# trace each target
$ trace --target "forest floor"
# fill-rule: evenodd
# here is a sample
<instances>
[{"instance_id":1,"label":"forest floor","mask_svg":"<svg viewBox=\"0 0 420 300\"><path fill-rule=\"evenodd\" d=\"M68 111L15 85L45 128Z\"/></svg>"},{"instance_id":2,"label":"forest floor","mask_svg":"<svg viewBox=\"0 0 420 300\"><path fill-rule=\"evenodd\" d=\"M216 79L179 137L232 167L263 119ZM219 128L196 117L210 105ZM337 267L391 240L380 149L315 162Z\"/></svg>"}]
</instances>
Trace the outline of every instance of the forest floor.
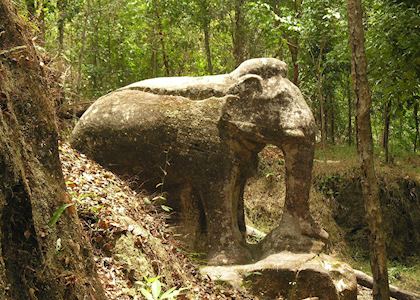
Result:
<instances>
[{"instance_id":1,"label":"forest floor","mask_svg":"<svg viewBox=\"0 0 420 300\"><path fill-rule=\"evenodd\" d=\"M397 181L414 182L416 187L409 191L413 197L410 201L416 201L417 214L414 220L415 224L420 224L419 214L420 202L419 186L420 184L420 155L416 154L403 152L392 155L389 163L384 163L380 151L375 148L376 162L376 169L382 191L391 190L395 187ZM331 176L333 174L348 174L359 168L359 163L355 147L343 146L332 146L325 149L317 149L314 170L315 183L318 178ZM413 249L413 255L401 256L389 260L388 265L388 269L390 284L418 293L420 293L420 256L418 250ZM360 253L357 248L347 245L346 249L341 249L342 251L337 255L342 257L355 268L359 269L368 274L371 274L369 260L366 253ZM406 200L403 196L398 199L399 195L394 195L392 200L397 201ZM392 210L386 211L387 208L383 208L385 217L394 213ZM420 228L413 228L418 240ZM332 165L326 161L333 161ZM382 193L380 197L386 197ZM392 254L394 249L390 249ZM400 205L397 209L401 209Z\"/></svg>"},{"instance_id":2,"label":"forest floor","mask_svg":"<svg viewBox=\"0 0 420 300\"><path fill-rule=\"evenodd\" d=\"M160 195L150 195L135 193L126 183L111 173L72 149L68 144L63 142L60 146L60 154L65 178L69 193L77 204L78 212L93 245L98 272L109 299L143 299L143 295L154 291L162 296L165 292L179 294L178 299L257 299L224 285L212 283L208 278L203 278L198 271L198 265L203 263L202 257L199 253L187 254L175 239L166 221L171 209L164 205L154 205L154 199ZM271 148L266 148L262 154L262 160L259 177L260 181L251 182L247 190L248 223L264 230L268 230L281 212L278 206L272 199L278 200L282 192L282 186L276 183L283 178L277 172L282 169L281 154ZM412 266L397 264L390 268L392 282L414 292L420 284L420 263ZM351 159L343 165L341 157L333 156L334 150L330 156L327 152L318 152L315 164L315 177L333 169L343 171L351 165ZM356 267L366 271L366 260L348 254L348 247L342 240L337 247L329 249L330 253L335 254ZM328 204L320 193L312 191L314 215L324 223L334 223L329 215L331 211L315 204L323 202ZM358 299L371 299L371 291L360 286ZM341 234L335 225L328 224L332 238L339 241ZM409 172L417 173L410 169L412 165L408 164ZM256 204L263 196L266 200ZM344 158L354 157L344 153ZM276 188L270 190L270 186L276 184ZM249 189L254 189L252 196ZM279 164L274 169L273 164Z\"/></svg>"},{"instance_id":3,"label":"forest floor","mask_svg":"<svg viewBox=\"0 0 420 300\"><path fill-rule=\"evenodd\" d=\"M77 204L78 214L91 240L94 250L95 260L100 279L105 289L108 299L122 300L131 299L144 299L145 295L154 293L162 298L165 292L172 295L180 294L177 299L253 299L245 294L214 283L207 278L202 278L193 262L199 260L198 256L184 252L173 236L165 221L168 216L167 208L153 205L153 195L145 195L136 193L123 181L113 174L74 150L66 143L61 143L59 148L62 165L68 191Z\"/></svg>"},{"instance_id":4,"label":"forest floor","mask_svg":"<svg viewBox=\"0 0 420 300\"><path fill-rule=\"evenodd\" d=\"M335 256L366 273L371 274L369 265L367 229L364 220L364 210L361 196L358 158L355 147L343 146L332 146L324 149L317 149L315 156L313 175L313 186L311 190L310 203L311 212L330 234L330 241L326 250L329 254ZM420 258L419 254L420 222L420 188L420 155L413 155L401 154L389 164L385 164L378 159L375 167L379 178L386 230L390 255L393 259L389 260L389 275L390 283L404 289L420 293ZM278 208L283 206L285 190L284 181L285 173L283 155L276 147L268 146L260 154L260 165L257 176L251 179L245 192L245 198L248 224L266 233L276 226L276 220L280 219L282 211ZM411 249L409 244L414 239L418 243L411 243L418 248ZM406 183L412 183L407 188ZM407 199L409 193L411 198Z\"/></svg>"}]
</instances>

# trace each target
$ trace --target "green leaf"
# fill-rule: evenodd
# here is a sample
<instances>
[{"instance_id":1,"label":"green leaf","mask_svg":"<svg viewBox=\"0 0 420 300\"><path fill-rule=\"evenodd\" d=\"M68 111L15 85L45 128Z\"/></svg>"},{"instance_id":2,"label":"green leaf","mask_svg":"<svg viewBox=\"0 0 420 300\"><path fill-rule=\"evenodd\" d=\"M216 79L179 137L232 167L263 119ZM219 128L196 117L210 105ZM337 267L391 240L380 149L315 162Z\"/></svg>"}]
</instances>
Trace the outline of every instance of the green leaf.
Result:
<instances>
[{"instance_id":1,"label":"green leaf","mask_svg":"<svg viewBox=\"0 0 420 300\"><path fill-rule=\"evenodd\" d=\"M170 212L174 209L170 207L165 205L161 205L161 207L164 211L169 212Z\"/></svg>"},{"instance_id":2,"label":"green leaf","mask_svg":"<svg viewBox=\"0 0 420 300\"><path fill-rule=\"evenodd\" d=\"M140 291L143 296L148 300L156 300L149 291L145 290L144 288L140 288Z\"/></svg>"},{"instance_id":3,"label":"green leaf","mask_svg":"<svg viewBox=\"0 0 420 300\"><path fill-rule=\"evenodd\" d=\"M166 198L162 196L157 196L153 198L152 197L152 201L163 200L161 201L166 201Z\"/></svg>"},{"instance_id":4,"label":"green leaf","mask_svg":"<svg viewBox=\"0 0 420 300\"><path fill-rule=\"evenodd\" d=\"M56 224L57 220L58 221L65 209L69 207L74 205L74 203L67 203L63 204L58 208L56 210L48 223L48 226L51 227Z\"/></svg>"},{"instance_id":5,"label":"green leaf","mask_svg":"<svg viewBox=\"0 0 420 300\"><path fill-rule=\"evenodd\" d=\"M190 289L188 288L190 287L179 288L181 289L176 289L176 287L174 287L170 289L163 294L161 295L160 299L175 299L182 291Z\"/></svg>"},{"instance_id":6,"label":"green leaf","mask_svg":"<svg viewBox=\"0 0 420 300\"><path fill-rule=\"evenodd\" d=\"M159 280L157 280L153 282L151 286L152 294L155 299L159 299L160 294L162 289L160 288L162 288L161 283Z\"/></svg>"},{"instance_id":7,"label":"green leaf","mask_svg":"<svg viewBox=\"0 0 420 300\"><path fill-rule=\"evenodd\" d=\"M162 294L160 298L161 300L165 299L169 299L173 298L177 296L175 293L173 293L176 289L176 287L172 287L172 288L168 290L164 293Z\"/></svg>"},{"instance_id":8,"label":"green leaf","mask_svg":"<svg viewBox=\"0 0 420 300\"><path fill-rule=\"evenodd\" d=\"M158 277L152 277L150 278L144 277L144 280L149 284L150 284L156 281L157 280L159 280L161 276L156 276Z\"/></svg>"}]
</instances>

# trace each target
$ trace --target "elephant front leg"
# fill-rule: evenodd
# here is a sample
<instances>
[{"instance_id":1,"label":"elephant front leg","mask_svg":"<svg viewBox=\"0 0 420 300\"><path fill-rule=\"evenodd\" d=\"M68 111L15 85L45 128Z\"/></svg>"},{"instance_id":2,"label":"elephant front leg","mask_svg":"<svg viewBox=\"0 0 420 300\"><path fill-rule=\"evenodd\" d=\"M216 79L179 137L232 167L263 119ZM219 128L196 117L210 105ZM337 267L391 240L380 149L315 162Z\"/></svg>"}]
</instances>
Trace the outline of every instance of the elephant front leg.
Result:
<instances>
[{"instance_id":1,"label":"elephant front leg","mask_svg":"<svg viewBox=\"0 0 420 300\"><path fill-rule=\"evenodd\" d=\"M314 219L310 212L309 203L309 197L311 185L313 161L314 155L314 145L308 142L299 140L300 141L292 141L282 145L283 152L284 152L286 168L286 193L284 214L288 214L298 222L300 226L302 234L311 237L325 241L328 239L328 234Z\"/></svg>"},{"instance_id":2,"label":"elephant front leg","mask_svg":"<svg viewBox=\"0 0 420 300\"><path fill-rule=\"evenodd\" d=\"M238 187L233 186L236 181L234 180L226 184L221 184L213 185L203 190L202 196L206 217L208 248L208 264L213 265L240 264L249 263L252 258L243 236L238 225L238 199L233 199L235 195Z\"/></svg>"}]
</instances>

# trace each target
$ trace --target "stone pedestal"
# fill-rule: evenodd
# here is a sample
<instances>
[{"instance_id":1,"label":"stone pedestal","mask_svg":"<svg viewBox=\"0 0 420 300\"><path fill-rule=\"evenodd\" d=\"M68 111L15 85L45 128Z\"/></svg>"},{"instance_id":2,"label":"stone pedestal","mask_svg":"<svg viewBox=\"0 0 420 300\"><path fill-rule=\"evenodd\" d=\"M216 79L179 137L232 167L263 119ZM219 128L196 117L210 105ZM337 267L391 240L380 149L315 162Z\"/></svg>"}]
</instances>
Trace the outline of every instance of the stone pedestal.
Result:
<instances>
[{"instance_id":1,"label":"stone pedestal","mask_svg":"<svg viewBox=\"0 0 420 300\"><path fill-rule=\"evenodd\" d=\"M353 300L357 299L357 284L355 274L350 266L331 257L323 254L318 255L311 253L292 253L288 251L284 251L279 253L271 255L253 264L244 265L222 266L209 266L201 268L201 273L208 276L214 280L228 282L233 286L240 289L245 289L249 292L253 293L261 299L276 299L299 300L310 298L317 298L320 300Z\"/></svg>"}]
</instances>

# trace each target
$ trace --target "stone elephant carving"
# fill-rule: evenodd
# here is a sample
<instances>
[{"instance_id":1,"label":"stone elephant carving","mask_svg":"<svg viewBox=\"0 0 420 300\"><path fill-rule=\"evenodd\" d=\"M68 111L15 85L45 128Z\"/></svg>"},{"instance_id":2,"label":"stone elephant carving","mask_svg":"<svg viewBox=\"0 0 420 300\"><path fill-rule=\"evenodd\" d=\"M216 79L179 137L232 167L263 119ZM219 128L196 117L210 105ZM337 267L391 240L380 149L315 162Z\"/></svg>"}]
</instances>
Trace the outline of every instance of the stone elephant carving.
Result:
<instances>
[{"instance_id":1,"label":"stone elephant carving","mask_svg":"<svg viewBox=\"0 0 420 300\"><path fill-rule=\"evenodd\" d=\"M286 170L286 188L285 211L300 224L303 234L317 239L326 237L326 233L311 217L308 204L314 149L315 124L313 116L299 89L286 78L287 68L285 63L276 59L263 58L247 60L229 74L199 77L179 77L148 79L122 88L100 98L85 112L72 133L72 145L89 157L119 174L128 174L137 178L136 182L151 191L156 191L156 185L168 194L177 212L180 229L191 243L197 245L204 239L210 264L225 264L242 263L251 259L245 240L245 226L243 202L244 187L248 178L255 172L258 162L257 154L268 144L276 145L284 151Z\"/></svg>"}]
</instances>

